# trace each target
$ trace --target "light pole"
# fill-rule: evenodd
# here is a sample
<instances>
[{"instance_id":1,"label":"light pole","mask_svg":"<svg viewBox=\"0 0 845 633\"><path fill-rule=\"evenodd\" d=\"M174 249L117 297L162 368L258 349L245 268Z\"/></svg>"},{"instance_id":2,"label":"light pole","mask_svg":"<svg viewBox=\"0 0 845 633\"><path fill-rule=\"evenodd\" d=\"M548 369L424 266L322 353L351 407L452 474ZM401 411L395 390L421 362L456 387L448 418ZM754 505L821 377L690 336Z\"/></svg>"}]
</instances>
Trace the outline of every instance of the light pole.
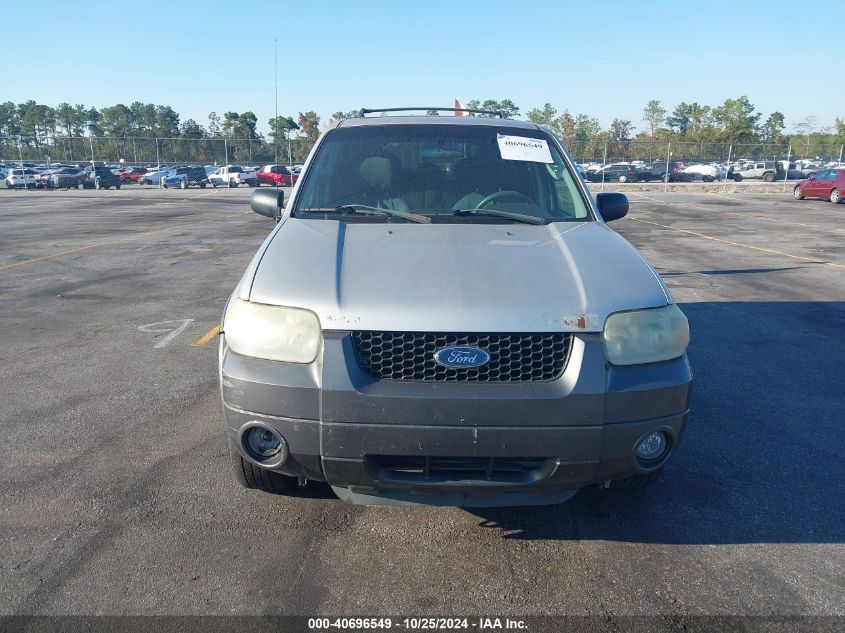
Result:
<instances>
[{"instance_id":1,"label":"light pole","mask_svg":"<svg viewBox=\"0 0 845 633\"><path fill-rule=\"evenodd\" d=\"M278 135L279 131L278 110L278 75L277 52L277 39L274 37L274 105L275 103L274 118L274 162L279 163L278 154Z\"/></svg>"}]
</instances>

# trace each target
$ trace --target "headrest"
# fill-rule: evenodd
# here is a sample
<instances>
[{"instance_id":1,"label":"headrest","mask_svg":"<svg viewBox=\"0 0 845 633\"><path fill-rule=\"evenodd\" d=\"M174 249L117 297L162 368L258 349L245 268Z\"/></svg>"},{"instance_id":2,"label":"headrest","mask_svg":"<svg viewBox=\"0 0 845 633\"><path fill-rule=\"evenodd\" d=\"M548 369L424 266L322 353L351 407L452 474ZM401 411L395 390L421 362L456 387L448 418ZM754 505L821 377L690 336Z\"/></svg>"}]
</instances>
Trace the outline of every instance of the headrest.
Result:
<instances>
[{"instance_id":1,"label":"headrest","mask_svg":"<svg viewBox=\"0 0 845 633\"><path fill-rule=\"evenodd\" d=\"M391 162L388 158L382 157L371 157L366 159L362 162L359 170L362 177L371 187L386 187L392 181L393 171L393 167Z\"/></svg>"}]
</instances>

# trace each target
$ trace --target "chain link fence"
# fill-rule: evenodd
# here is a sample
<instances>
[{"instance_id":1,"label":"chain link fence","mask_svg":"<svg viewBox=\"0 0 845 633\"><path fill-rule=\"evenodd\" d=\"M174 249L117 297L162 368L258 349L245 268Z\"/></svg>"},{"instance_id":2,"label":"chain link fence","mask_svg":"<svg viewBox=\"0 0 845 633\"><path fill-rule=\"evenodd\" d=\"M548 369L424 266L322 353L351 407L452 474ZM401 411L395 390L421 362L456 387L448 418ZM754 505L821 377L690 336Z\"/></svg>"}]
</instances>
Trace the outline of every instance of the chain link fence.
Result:
<instances>
[{"instance_id":1,"label":"chain link fence","mask_svg":"<svg viewBox=\"0 0 845 633\"><path fill-rule=\"evenodd\" d=\"M638 161L648 163L667 160L682 161L686 163L710 163L742 160L761 161L773 161L785 159L789 156L790 160L812 160L822 162L840 162L842 157L843 145L839 143L823 143L769 144L761 143L747 144L680 142L629 141L596 144L587 148L574 147L572 153L574 159L580 163L598 163L607 164Z\"/></svg>"},{"instance_id":2,"label":"chain link fence","mask_svg":"<svg viewBox=\"0 0 845 633\"><path fill-rule=\"evenodd\" d=\"M635 140L616 142L596 138L571 140L570 151L587 179L593 182L659 181L676 182L727 180L745 163L779 164L778 181L802 177L826 167L843 165L843 145L832 142L777 144L756 143L747 144L689 142L664 142ZM29 163L36 165L89 165L93 162L111 167L214 166L233 164L249 167L271 164L297 165L304 162L313 145L313 140L298 138L274 144L263 139L183 138L158 138L91 136L71 137L57 135L43 138L0 137L0 161L8 166ZM623 165L637 171L625 174Z\"/></svg>"},{"instance_id":3,"label":"chain link fence","mask_svg":"<svg viewBox=\"0 0 845 633\"><path fill-rule=\"evenodd\" d=\"M83 165L93 162L106 164L144 167L164 165L219 165L234 164L253 166L276 163L285 164L302 164L314 143L304 139L293 139L275 145L262 139L182 138L153 138L97 136L69 137L56 135L43 139L30 139L14 137L0 137L0 161L8 165L18 163Z\"/></svg>"}]
</instances>

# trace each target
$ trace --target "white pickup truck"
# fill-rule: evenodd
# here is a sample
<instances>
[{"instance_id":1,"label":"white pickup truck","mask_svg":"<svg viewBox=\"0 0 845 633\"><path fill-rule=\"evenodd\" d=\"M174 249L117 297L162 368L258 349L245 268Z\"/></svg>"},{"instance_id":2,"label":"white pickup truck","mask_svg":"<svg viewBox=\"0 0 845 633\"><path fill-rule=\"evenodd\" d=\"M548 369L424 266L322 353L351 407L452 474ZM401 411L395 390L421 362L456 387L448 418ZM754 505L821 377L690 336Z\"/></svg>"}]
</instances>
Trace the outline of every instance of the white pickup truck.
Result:
<instances>
[{"instance_id":1,"label":"white pickup truck","mask_svg":"<svg viewBox=\"0 0 845 633\"><path fill-rule=\"evenodd\" d=\"M219 186L225 186L236 187L242 184L246 184L251 187L258 187L258 178L255 170L249 170L237 165L226 165L219 168L208 176L208 180L215 188Z\"/></svg>"}]
</instances>

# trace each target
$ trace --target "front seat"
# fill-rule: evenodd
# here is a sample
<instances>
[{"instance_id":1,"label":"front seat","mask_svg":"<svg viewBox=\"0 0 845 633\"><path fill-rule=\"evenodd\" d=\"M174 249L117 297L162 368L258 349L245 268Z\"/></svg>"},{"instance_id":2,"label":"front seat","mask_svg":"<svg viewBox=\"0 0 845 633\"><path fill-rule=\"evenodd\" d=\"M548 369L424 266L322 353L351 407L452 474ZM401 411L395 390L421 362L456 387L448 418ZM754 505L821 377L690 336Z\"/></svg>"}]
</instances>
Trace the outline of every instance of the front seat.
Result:
<instances>
[{"instance_id":1,"label":"front seat","mask_svg":"<svg viewBox=\"0 0 845 633\"><path fill-rule=\"evenodd\" d=\"M375 156L365 159L361 164L359 170L360 175L377 194L379 207L407 212L410 208L404 198L392 196L391 186L396 178L398 169L392 160L386 157Z\"/></svg>"}]
</instances>

